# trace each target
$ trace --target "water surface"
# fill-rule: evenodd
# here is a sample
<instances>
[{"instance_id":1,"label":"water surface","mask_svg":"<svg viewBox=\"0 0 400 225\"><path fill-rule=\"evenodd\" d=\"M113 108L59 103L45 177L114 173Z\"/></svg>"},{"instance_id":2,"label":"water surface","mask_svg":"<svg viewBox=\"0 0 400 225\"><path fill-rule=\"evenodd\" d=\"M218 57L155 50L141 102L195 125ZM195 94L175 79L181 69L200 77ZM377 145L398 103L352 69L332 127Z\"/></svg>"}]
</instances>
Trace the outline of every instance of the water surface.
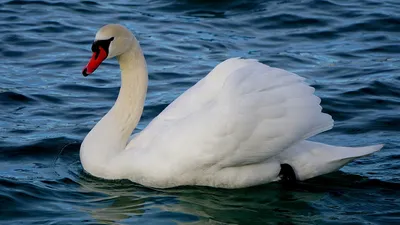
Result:
<instances>
[{"instance_id":1,"label":"water surface","mask_svg":"<svg viewBox=\"0 0 400 225\"><path fill-rule=\"evenodd\" d=\"M2 0L0 4L0 200L0 223L9 224L284 224L394 224L400 222L400 156L399 152L400 68L400 2L393 0L321 0L223 1L189 0L98 1ZM116 98L119 88L119 68L115 60L106 61L91 77L83 78L80 71L91 55L90 49L96 30L107 23L120 23L134 31L144 50L149 70L150 85L143 116L136 132L141 130L173 100L204 76L221 61L231 57L257 58L264 63L294 72L306 78L322 99L322 107L335 118L335 128L312 139L331 144L349 146L357 146L386 143L382 151L354 162L334 173L291 186L276 183L238 190L227 190L199 187L186 187L164 190L146 188L128 181L104 181L83 173L79 158L79 146L84 137L97 121L109 110Z\"/></svg>"}]
</instances>

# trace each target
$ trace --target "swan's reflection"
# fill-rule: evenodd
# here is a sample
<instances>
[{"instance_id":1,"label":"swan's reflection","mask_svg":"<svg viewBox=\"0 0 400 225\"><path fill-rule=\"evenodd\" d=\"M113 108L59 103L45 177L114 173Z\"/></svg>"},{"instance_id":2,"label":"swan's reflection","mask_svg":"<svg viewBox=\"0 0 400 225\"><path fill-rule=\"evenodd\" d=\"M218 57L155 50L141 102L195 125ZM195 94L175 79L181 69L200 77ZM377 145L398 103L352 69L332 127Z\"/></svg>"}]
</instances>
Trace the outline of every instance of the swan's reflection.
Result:
<instances>
[{"instance_id":1,"label":"swan's reflection","mask_svg":"<svg viewBox=\"0 0 400 225\"><path fill-rule=\"evenodd\" d=\"M87 175L83 175L80 181L81 187L87 192L93 192L102 194L109 197L101 200L101 207L95 207L87 212L98 222L104 224L130 223L135 222L139 223L164 224L187 224L198 223L224 224L228 223L241 224L253 224L270 222L290 224L305 215L318 215L317 211L310 203L320 199L325 193L318 193L301 190L302 187L284 187L280 184L270 184L251 188L235 190L226 190L203 187L185 187L163 190L151 189L126 181L106 181L97 179Z\"/></svg>"}]
</instances>

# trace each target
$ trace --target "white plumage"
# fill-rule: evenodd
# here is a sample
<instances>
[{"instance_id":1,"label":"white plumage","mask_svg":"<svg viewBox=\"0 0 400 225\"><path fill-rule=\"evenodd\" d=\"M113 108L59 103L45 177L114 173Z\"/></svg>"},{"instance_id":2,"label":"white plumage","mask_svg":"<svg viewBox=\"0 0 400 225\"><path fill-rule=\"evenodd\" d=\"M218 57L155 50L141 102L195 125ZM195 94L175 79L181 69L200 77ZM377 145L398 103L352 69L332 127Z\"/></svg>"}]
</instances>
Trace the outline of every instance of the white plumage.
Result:
<instances>
[{"instance_id":1,"label":"white plumage","mask_svg":"<svg viewBox=\"0 0 400 225\"><path fill-rule=\"evenodd\" d=\"M134 47L122 53L130 56L130 60L119 59L122 71L122 85L119 97L113 108L93 129L85 139L81 149L81 158L84 169L93 175L109 179L128 179L148 186L165 188L182 185L201 185L228 188L241 188L279 180L280 164L287 163L293 167L297 179L302 180L337 170L352 159L369 154L380 149L382 145L359 148L348 148L331 146L304 140L333 127L333 121L330 115L321 112L320 99L314 95L314 89L304 82L304 78L284 70L267 66L255 60L234 58L226 60L218 65L205 77L175 100L142 131L138 134L126 145L128 137L136 124L144 106L133 99L142 97L132 90L138 89L138 85L147 85L147 71L143 68L139 70L124 64L133 64L137 67L141 65L145 68L144 59L135 57L141 51L136 39L132 38ZM100 30L96 37L101 36L105 39L125 33L120 26L110 25ZM129 101L134 102L136 107L129 106ZM140 87L144 92L145 96L146 88Z\"/></svg>"}]
</instances>

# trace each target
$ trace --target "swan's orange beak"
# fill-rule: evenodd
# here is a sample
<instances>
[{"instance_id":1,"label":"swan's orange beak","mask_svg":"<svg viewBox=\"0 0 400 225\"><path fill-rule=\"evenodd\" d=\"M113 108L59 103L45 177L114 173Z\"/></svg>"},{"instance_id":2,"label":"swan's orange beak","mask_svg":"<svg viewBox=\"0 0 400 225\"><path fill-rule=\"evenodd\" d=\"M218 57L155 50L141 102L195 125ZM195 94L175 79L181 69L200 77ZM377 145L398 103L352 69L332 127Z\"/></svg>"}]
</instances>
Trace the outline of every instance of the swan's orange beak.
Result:
<instances>
[{"instance_id":1,"label":"swan's orange beak","mask_svg":"<svg viewBox=\"0 0 400 225\"><path fill-rule=\"evenodd\" d=\"M102 47L99 47L97 52L93 52L93 54L90 60L86 66L84 68L82 72L83 76L85 76L85 77L94 72L99 66L107 57L108 54L107 53Z\"/></svg>"}]
</instances>

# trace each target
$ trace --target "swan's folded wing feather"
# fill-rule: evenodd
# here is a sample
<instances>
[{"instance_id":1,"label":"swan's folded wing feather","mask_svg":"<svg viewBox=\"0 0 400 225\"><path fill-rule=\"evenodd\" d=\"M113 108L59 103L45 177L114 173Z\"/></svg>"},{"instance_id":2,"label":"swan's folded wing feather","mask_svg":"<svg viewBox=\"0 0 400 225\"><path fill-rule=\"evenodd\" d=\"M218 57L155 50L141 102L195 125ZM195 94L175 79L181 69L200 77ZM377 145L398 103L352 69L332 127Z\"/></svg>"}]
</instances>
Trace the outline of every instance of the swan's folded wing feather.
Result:
<instances>
[{"instance_id":1,"label":"swan's folded wing feather","mask_svg":"<svg viewBox=\"0 0 400 225\"><path fill-rule=\"evenodd\" d=\"M257 62L257 60L251 59L244 60L239 58L230 58L217 65L210 73L187 90L164 109L157 117L153 119L147 127L146 130L160 130L160 127L169 127L181 119L185 118L194 113L199 111L215 100L215 99L220 92L227 78L235 71L250 64ZM151 138L152 132L141 132L141 136L142 144ZM127 149L132 148L138 141L133 138L128 142Z\"/></svg>"},{"instance_id":2,"label":"swan's folded wing feather","mask_svg":"<svg viewBox=\"0 0 400 225\"><path fill-rule=\"evenodd\" d=\"M227 79L219 99L219 106L224 105L227 107L226 123L230 123L235 124L230 137L240 142L238 149L231 152L230 156L223 160L221 165L225 167L258 163L264 161L282 151L297 142L329 129L333 126L333 121L330 115L321 113L320 99L314 95L314 89L305 83L303 78L297 75L281 69L268 67L260 63L255 63L250 67L244 67L236 71Z\"/></svg>"},{"instance_id":3,"label":"swan's folded wing feather","mask_svg":"<svg viewBox=\"0 0 400 225\"><path fill-rule=\"evenodd\" d=\"M234 70L230 70L227 75L222 69L220 74L212 74L216 77L221 76L226 77L219 80L220 84L219 90L208 101L196 106L196 110L186 110L187 105L196 105L195 97L184 95L206 95L207 87L214 87L213 79L204 80L201 88L184 94L180 101L172 103L172 111L163 112L143 132L147 134L145 146L141 146L152 159L159 158L160 165L166 162L170 164L179 163L179 169L198 167L211 167L216 166L220 168L241 166L251 164L260 163L269 159L295 143L331 128L333 124L331 117L321 112L320 99L314 95L314 89L303 82L304 78L284 70L269 67L256 61L237 59L244 62L242 66ZM137 144L145 143L138 138ZM187 112L179 114L179 109Z\"/></svg>"}]
</instances>

